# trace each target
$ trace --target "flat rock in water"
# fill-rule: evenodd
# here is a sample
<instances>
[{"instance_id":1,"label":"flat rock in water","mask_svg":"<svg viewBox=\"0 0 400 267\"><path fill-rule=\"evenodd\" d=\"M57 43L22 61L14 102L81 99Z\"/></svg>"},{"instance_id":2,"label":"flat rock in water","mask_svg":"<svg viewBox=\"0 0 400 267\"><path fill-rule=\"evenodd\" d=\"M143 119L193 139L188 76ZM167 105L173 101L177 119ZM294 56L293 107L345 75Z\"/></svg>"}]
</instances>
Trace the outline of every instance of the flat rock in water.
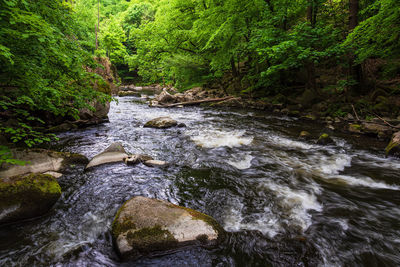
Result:
<instances>
[{"instance_id":1,"label":"flat rock in water","mask_svg":"<svg viewBox=\"0 0 400 267\"><path fill-rule=\"evenodd\" d=\"M61 189L56 179L50 175L40 174L31 174L27 176L22 175L9 178L0 178L0 224L10 223L39 216L47 212L55 203L61 195Z\"/></svg>"},{"instance_id":2,"label":"flat rock in water","mask_svg":"<svg viewBox=\"0 0 400 267\"><path fill-rule=\"evenodd\" d=\"M59 178L63 176L63 174L61 173L56 172L52 171L48 171L48 172L43 173L49 175L50 175L58 179Z\"/></svg>"},{"instance_id":3,"label":"flat rock in water","mask_svg":"<svg viewBox=\"0 0 400 267\"><path fill-rule=\"evenodd\" d=\"M177 248L189 245L211 246L216 245L222 236L224 231L214 219L206 215L191 209L181 207L165 201L138 196L133 198L125 203L119 210L112 225L112 234L118 251L123 259L136 259L142 256L154 254L166 254L170 251Z\"/></svg>"},{"instance_id":4,"label":"flat rock in water","mask_svg":"<svg viewBox=\"0 0 400 267\"><path fill-rule=\"evenodd\" d=\"M13 159L17 159L28 163L23 166L14 165L8 164L2 164L0 171L0 178L7 178L20 175L32 173L43 173L51 171L52 172L62 172L64 169L73 164L84 164L88 163L88 159L83 155L65 152L58 152L42 149L12 149L11 151Z\"/></svg>"},{"instance_id":5,"label":"flat rock in water","mask_svg":"<svg viewBox=\"0 0 400 267\"><path fill-rule=\"evenodd\" d=\"M123 162L126 157L127 159L128 155L125 150L121 143L117 142L112 144L109 147L101 153L95 156L88 164L85 168L86 169L96 166L109 163L119 162Z\"/></svg>"},{"instance_id":6,"label":"flat rock in water","mask_svg":"<svg viewBox=\"0 0 400 267\"><path fill-rule=\"evenodd\" d=\"M144 127L155 128L163 129L177 126L178 124L179 123L175 120L169 117L158 117L160 118L156 118L148 122L144 125Z\"/></svg>"},{"instance_id":7,"label":"flat rock in water","mask_svg":"<svg viewBox=\"0 0 400 267\"><path fill-rule=\"evenodd\" d=\"M164 167L168 165L168 163L164 161L156 160L148 160L144 162L144 166L145 165L149 167Z\"/></svg>"}]
</instances>

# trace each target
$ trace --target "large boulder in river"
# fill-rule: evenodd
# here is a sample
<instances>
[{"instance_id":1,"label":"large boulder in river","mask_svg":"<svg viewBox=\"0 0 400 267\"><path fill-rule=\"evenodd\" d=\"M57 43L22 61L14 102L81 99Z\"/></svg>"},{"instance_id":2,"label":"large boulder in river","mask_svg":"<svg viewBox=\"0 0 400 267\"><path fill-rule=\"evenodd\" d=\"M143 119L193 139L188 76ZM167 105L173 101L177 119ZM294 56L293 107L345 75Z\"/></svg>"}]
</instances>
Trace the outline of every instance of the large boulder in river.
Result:
<instances>
[{"instance_id":1,"label":"large boulder in river","mask_svg":"<svg viewBox=\"0 0 400 267\"><path fill-rule=\"evenodd\" d=\"M95 124L103 122L108 120L108 113L110 109L110 103L108 102L104 102L104 103L98 100L94 100L89 103L89 105L93 107L93 110L88 108L84 108L79 110L79 117L81 121L79 122L84 122L84 124Z\"/></svg>"},{"instance_id":2,"label":"large boulder in river","mask_svg":"<svg viewBox=\"0 0 400 267\"><path fill-rule=\"evenodd\" d=\"M135 259L145 255L158 254L165 254L174 249L185 246L190 245L212 246L217 244L223 234L223 230L214 219L206 215L191 209L178 206L168 202L160 200L147 198L138 196L133 198L125 203L119 210L112 225L112 233L117 250L123 259Z\"/></svg>"},{"instance_id":3,"label":"large boulder in river","mask_svg":"<svg viewBox=\"0 0 400 267\"><path fill-rule=\"evenodd\" d=\"M123 162L126 157L127 159L128 155L123 146L120 142L116 142L112 144L109 147L101 153L95 156L88 164L85 168L86 169L96 166L109 163L119 162Z\"/></svg>"},{"instance_id":4,"label":"large boulder in river","mask_svg":"<svg viewBox=\"0 0 400 267\"><path fill-rule=\"evenodd\" d=\"M385 151L387 156L391 156L400 157L400 132L398 132L394 134L393 135L390 142L386 148Z\"/></svg>"},{"instance_id":5,"label":"large boulder in river","mask_svg":"<svg viewBox=\"0 0 400 267\"><path fill-rule=\"evenodd\" d=\"M89 161L85 156L78 154L71 153L65 152L58 152L42 149L11 149L12 158L15 159L26 162L26 164L22 166L7 164L3 164L0 169L0 177L5 178L32 173L59 172L61 172L71 165L80 164L85 164Z\"/></svg>"},{"instance_id":6,"label":"large boulder in river","mask_svg":"<svg viewBox=\"0 0 400 267\"><path fill-rule=\"evenodd\" d=\"M156 128L162 129L174 127L178 125L178 122L175 120L169 117L160 117L149 121L143 127Z\"/></svg>"},{"instance_id":7,"label":"large boulder in river","mask_svg":"<svg viewBox=\"0 0 400 267\"><path fill-rule=\"evenodd\" d=\"M154 100L158 102L158 103L164 105L162 104L166 104L175 103L176 102L176 98L165 90L163 90L160 94L156 96Z\"/></svg>"},{"instance_id":8,"label":"large boulder in river","mask_svg":"<svg viewBox=\"0 0 400 267\"><path fill-rule=\"evenodd\" d=\"M27 176L17 176L10 178L0 178L0 224L10 223L39 216L47 212L61 196L61 189L55 178L49 175L41 174L31 174Z\"/></svg>"}]
</instances>

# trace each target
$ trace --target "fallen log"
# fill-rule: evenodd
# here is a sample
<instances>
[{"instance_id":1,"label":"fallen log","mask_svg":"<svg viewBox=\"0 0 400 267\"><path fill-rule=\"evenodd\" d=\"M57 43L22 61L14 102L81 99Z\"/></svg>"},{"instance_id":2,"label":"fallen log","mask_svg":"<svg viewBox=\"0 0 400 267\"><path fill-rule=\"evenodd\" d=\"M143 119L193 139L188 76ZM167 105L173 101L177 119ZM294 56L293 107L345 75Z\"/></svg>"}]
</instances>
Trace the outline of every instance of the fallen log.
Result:
<instances>
[{"instance_id":1,"label":"fallen log","mask_svg":"<svg viewBox=\"0 0 400 267\"><path fill-rule=\"evenodd\" d=\"M171 108L169 107L184 106L195 105L203 103L219 102L227 100L233 99L236 97L230 96L228 97L220 98L216 98L199 100L183 102L170 104L158 105L160 107Z\"/></svg>"}]
</instances>

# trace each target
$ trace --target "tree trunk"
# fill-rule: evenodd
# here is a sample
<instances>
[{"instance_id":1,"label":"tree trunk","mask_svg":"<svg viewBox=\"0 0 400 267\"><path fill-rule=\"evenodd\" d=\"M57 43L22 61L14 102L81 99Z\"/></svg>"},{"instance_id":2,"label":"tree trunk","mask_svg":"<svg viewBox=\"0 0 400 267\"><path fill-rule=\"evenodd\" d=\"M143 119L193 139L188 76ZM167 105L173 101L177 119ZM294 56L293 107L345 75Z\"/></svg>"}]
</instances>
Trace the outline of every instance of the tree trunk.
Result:
<instances>
[{"instance_id":1,"label":"tree trunk","mask_svg":"<svg viewBox=\"0 0 400 267\"><path fill-rule=\"evenodd\" d=\"M231 61L230 59L231 65L232 73L234 77L238 77L238 72L235 65L235 61L233 57L231 57Z\"/></svg>"}]
</instances>

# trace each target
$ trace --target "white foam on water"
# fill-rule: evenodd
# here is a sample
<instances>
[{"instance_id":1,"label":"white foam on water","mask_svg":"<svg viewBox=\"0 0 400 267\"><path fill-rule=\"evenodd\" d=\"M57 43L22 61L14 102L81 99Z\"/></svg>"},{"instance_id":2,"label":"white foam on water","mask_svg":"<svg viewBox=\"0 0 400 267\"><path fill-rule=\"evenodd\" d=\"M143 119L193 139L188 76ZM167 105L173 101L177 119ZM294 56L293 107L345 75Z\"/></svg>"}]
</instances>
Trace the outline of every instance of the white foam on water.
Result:
<instances>
[{"instance_id":1,"label":"white foam on water","mask_svg":"<svg viewBox=\"0 0 400 267\"><path fill-rule=\"evenodd\" d=\"M385 158L381 156L381 157L366 153L366 152L363 151L358 154L362 157L357 158L357 163L358 163L362 165L366 165L375 167L395 170L399 170L400 168L400 160L395 158Z\"/></svg>"},{"instance_id":2,"label":"white foam on water","mask_svg":"<svg viewBox=\"0 0 400 267\"><path fill-rule=\"evenodd\" d=\"M249 168L252 166L251 161L255 158L249 154L251 153L246 153L245 155L233 156L233 159L227 161L229 165L236 167L237 169L244 170Z\"/></svg>"},{"instance_id":3,"label":"white foam on water","mask_svg":"<svg viewBox=\"0 0 400 267\"><path fill-rule=\"evenodd\" d=\"M359 186L368 187L376 189L383 189L400 190L400 187L398 186L393 185L389 185L383 182L377 182L372 179L369 177L364 176L359 178L347 175L333 175L331 176L322 177L328 180L329 180L333 179L349 185L355 186Z\"/></svg>"},{"instance_id":4,"label":"white foam on water","mask_svg":"<svg viewBox=\"0 0 400 267\"><path fill-rule=\"evenodd\" d=\"M292 189L287 186L280 185L268 182L261 185L265 188L272 191L276 196L279 202L278 204L282 207L285 213L289 218L289 223L294 224L300 227L304 232L312 223L312 217L307 211L313 210L318 211L322 211L322 205L318 202L316 197L314 193L309 193L305 191Z\"/></svg>"},{"instance_id":5,"label":"white foam on water","mask_svg":"<svg viewBox=\"0 0 400 267\"><path fill-rule=\"evenodd\" d=\"M20 204L15 204L17 205L13 205L8 208L4 209L0 214L0 220L4 218L10 214L11 214L20 208Z\"/></svg>"},{"instance_id":6,"label":"white foam on water","mask_svg":"<svg viewBox=\"0 0 400 267\"><path fill-rule=\"evenodd\" d=\"M343 171L346 167L350 167L351 166L352 156L344 154L335 154L328 157L323 155L319 155L314 159L319 161L317 166L313 166L319 171L325 174L337 174L341 171Z\"/></svg>"},{"instance_id":7,"label":"white foam on water","mask_svg":"<svg viewBox=\"0 0 400 267\"><path fill-rule=\"evenodd\" d=\"M272 211L269 206L265 205L263 212L252 214L247 219L243 214L244 205L240 199L231 199L226 211L224 222L224 226L225 230L230 231L257 230L271 237L272 237L282 231L281 221L285 221L291 226L299 228L303 231L307 230L312 223L312 217L309 213L309 210L322 211L323 207L317 200L315 194L299 190L294 190L286 186L274 184L275 183L267 182L261 185L259 189L262 190L270 190L276 196L276 202L280 207L281 212L277 214L276 211Z\"/></svg>"},{"instance_id":8,"label":"white foam on water","mask_svg":"<svg viewBox=\"0 0 400 267\"><path fill-rule=\"evenodd\" d=\"M342 229L344 231L348 230L349 226L348 223L348 219L333 219L330 221L338 223Z\"/></svg>"},{"instance_id":9,"label":"white foam on water","mask_svg":"<svg viewBox=\"0 0 400 267\"><path fill-rule=\"evenodd\" d=\"M272 237L278 234L280 230L279 219L268 207L264 207L264 211L262 213L252 214L251 215L252 220L250 221L243 216L243 210L244 206L241 200L237 199L231 199L229 205L225 210L226 212L223 225L225 230L231 232L236 232L246 230L257 230L268 236Z\"/></svg>"},{"instance_id":10,"label":"white foam on water","mask_svg":"<svg viewBox=\"0 0 400 267\"><path fill-rule=\"evenodd\" d=\"M319 146L315 145L304 142L292 140L288 138L276 135L269 135L265 137L275 146L278 146L286 148L299 149L304 150L317 149L318 147Z\"/></svg>"},{"instance_id":11,"label":"white foam on water","mask_svg":"<svg viewBox=\"0 0 400 267\"><path fill-rule=\"evenodd\" d=\"M245 130L235 130L231 131L219 130L213 130L205 129L197 133L197 135L191 136L191 139L199 146L207 148L213 148L226 146L229 147L238 147L244 145L248 145L252 143L254 137L250 136L244 136L246 132Z\"/></svg>"}]
</instances>

